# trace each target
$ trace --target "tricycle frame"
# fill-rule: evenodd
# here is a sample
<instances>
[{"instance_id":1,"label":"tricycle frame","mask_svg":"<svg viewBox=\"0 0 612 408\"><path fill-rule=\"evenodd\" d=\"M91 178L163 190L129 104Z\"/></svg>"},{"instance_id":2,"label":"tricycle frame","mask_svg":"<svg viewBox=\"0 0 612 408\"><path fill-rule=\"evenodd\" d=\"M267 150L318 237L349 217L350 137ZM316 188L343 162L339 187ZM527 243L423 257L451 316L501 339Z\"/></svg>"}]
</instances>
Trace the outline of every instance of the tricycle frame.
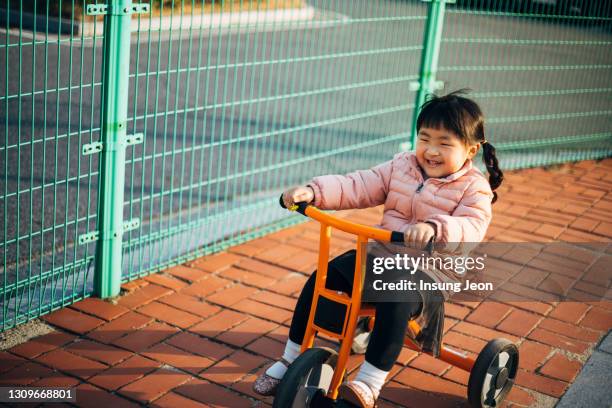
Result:
<instances>
[{"instance_id":1,"label":"tricycle frame","mask_svg":"<svg viewBox=\"0 0 612 408\"><path fill-rule=\"evenodd\" d=\"M365 260L365 247L369 239L387 242L403 242L403 233L385 230L347 221L325 213L310 205L299 203L291 209L320 222L320 234L318 263L313 300L303 343L301 349L302 353L313 346L314 341L317 331L341 341L337 362L328 392L326 397L336 400L338 389L345 375L347 362L351 349L352 343L359 316L371 316L370 325L371 329L375 315L375 308L370 305L361 305ZM332 227L357 236L355 271L351 296L327 289L326 285ZM315 324L315 317L318 301L320 297L345 305L346 309L343 328L340 334L328 330ZM439 359L464 370L470 372L475 364L475 358L450 348L442 343ZM421 348L407 335L403 344L416 351L422 352ZM409 324L409 330L415 335L421 331L417 321L411 320Z\"/></svg>"}]
</instances>

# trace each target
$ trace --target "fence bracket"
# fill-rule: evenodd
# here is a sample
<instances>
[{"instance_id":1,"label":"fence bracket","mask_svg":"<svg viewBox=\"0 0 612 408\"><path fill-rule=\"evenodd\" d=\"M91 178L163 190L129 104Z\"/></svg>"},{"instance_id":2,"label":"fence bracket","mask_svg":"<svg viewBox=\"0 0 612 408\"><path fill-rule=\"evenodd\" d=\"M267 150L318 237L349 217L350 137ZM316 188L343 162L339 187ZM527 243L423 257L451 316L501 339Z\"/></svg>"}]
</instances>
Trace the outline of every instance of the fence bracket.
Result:
<instances>
[{"instance_id":1,"label":"fence bracket","mask_svg":"<svg viewBox=\"0 0 612 408\"><path fill-rule=\"evenodd\" d=\"M82 148L82 153L83 155L87 155L101 152L104 145L100 142L92 142L94 143L84 144Z\"/></svg>"},{"instance_id":2,"label":"fence bracket","mask_svg":"<svg viewBox=\"0 0 612 408\"><path fill-rule=\"evenodd\" d=\"M98 153L103 150L103 142L93 142L88 144L84 144L82 148L82 155L88 155ZM135 145L143 142L144 138L143 133L137 133L135 134L126 136L124 146Z\"/></svg>"},{"instance_id":3,"label":"fence bracket","mask_svg":"<svg viewBox=\"0 0 612 408\"><path fill-rule=\"evenodd\" d=\"M101 15L126 15L146 13L150 11L150 4L146 3L135 3L128 6L123 7L115 5L101 4L91 4L87 5L86 14L90 16Z\"/></svg>"},{"instance_id":4,"label":"fence bracket","mask_svg":"<svg viewBox=\"0 0 612 408\"><path fill-rule=\"evenodd\" d=\"M99 239L100 235L99 231L93 231L79 236L78 242L81 245L96 241ZM130 220L123 223L122 231L116 232L112 234L116 236L121 233L136 229L140 226L140 218L134 218Z\"/></svg>"},{"instance_id":5,"label":"fence bracket","mask_svg":"<svg viewBox=\"0 0 612 408\"><path fill-rule=\"evenodd\" d=\"M92 231L92 232L81 235L79 237L78 241L80 245L95 241L97 240L99 236L99 232L97 231Z\"/></svg>"},{"instance_id":6,"label":"fence bracket","mask_svg":"<svg viewBox=\"0 0 612 408\"><path fill-rule=\"evenodd\" d=\"M444 81L436 80L438 81L434 81L426 88L429 90L440 90L444 89L445 85ZM420 82L416 81L411 81L409 84L409 90L414 92L420 90L421 86Z\"/></svg>"},{"instance_id":7,"label":"fence bracket","mask_svg":"<svg viewBox=\"0 0 612 408\"><path fill-rule=\"evenodd\" d=\"M139 218L132 218L132 219L123 223L123 232L126 232L131 230L136 229L140 226L140 222Z\"/></svg>"},{"instance_id":8,"label":"fence bracket","mask_svg":"<svg viewBox=\"0 0 612 408\"><path fill-rule=\"evenodd\" d=\"M400 151L404 152L408 152L412 150L412 144L409 140L408 142L404 142L400 143Z\"/></svg>"},{"instance_id":9,"label":"fence bracket","mask_svg":"<svg viewBox=\"0 0 612 408\"><path fill-rule=\"evenodd\" d=\"M143 142L144 137L143 133L137 133L135 134L126 136L126 145L131 145L138 144Z\"/></svg>"}]
</instances>

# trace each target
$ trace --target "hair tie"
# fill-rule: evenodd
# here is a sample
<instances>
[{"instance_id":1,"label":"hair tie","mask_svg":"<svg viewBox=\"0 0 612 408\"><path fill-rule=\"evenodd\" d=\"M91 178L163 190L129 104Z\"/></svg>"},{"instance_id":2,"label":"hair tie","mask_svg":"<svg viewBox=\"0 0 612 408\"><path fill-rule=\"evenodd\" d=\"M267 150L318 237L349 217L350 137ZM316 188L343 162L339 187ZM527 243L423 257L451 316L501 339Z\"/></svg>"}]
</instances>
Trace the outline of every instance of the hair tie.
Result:
<instances>
[{"instance_id":1,"label":"hair tie","mask_svg":"<svg viewBox=\"0 0 612 408\"><path fill-rule=\"evenodd\" d=\"M483 145L489 142L485 139L486 140L484 140L480 143Z\"/></svg>"}]
</instances>

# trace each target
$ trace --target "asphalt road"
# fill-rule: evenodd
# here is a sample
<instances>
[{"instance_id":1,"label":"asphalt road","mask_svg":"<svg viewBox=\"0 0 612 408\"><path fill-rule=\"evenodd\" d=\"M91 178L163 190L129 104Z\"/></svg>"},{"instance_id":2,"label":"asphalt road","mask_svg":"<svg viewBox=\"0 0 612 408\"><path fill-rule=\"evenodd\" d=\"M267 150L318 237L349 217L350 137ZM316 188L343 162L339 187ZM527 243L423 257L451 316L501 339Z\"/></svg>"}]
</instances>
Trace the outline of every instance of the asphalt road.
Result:
<instances>
[{"instance_id":1,"label":"asphalt road","mask_svg":"<svg viewBox=\"0 0 612 408\"><path fill-rule=\"evenodd\" d=\"M150 249L146 267L175 256L185 247L195 248L219 238L230 222L236 230L276 217L260 205L241 213L242 206L275 196L280 189L318 174L344 172L354 167L366 167L391 157L408 135L415 95L408 86L418 72L426 6L421 1L311 1L318 14L311 24L224 30L174 30L170 33L144 32L133 35L131 46L128 133L144 132L144 143L127 149L125 219L140 218L142 226L131 238L156 233L163 235L187 221L194 223L229 210L236 211L204 230L178 235L168 249ZM20 276L55 268L85 256L85 249L72 246L80 234L95 229L98 154L82 156L82 145L99 139L102 56L101 39L93 41L65 36L57 44L57 36L23 35L20 49L18 32L0 32L0 180L0 253L6 267L31 257L37 262L20 266ZM473 89L488 118L487 137L495 143L608 133L606 142L609 149L612 120L612 31L597 24L588 25L556 19L465 13L455 10L446 14L438 77L446 82L446 91L466 87ZM39 263L40 254L56 254Z\"/></svg>"}]
</instances>

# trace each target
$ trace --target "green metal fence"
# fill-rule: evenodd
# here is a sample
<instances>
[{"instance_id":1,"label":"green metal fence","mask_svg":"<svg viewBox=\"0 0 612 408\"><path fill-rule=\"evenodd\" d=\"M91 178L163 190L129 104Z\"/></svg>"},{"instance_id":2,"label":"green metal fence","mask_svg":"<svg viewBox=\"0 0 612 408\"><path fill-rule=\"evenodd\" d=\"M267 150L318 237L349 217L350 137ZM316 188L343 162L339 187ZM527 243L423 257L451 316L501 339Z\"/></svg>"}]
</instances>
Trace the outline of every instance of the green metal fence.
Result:
<instances>
[{"instance_id":1,"label":"green metal fence","mask_svg":"<svg viewBox=\"0 0 612 408\"><path fill-rule=\"evenodd\" d=\"M4 125L0 146L2 169L0 200L3 268L0 295L3 330L88 296L113 296L121 283L261 235L296 222L276 207L279 191L321 173L341 173L373 165L410 146L414 109L428 92L443 85L444 92L468 86L486 111L488 137L500 151L502 168L515 168L610 156L612 149L612 21L610 1L560 3L558 7L523 1L465 1L454 4L402 0L258 1L155 2L151 7L118 0L103 4L63 1L22 2L2 0L0 46L0 116Z\"/></svg>"},{"instance_id":2,"label":"green metal fence","mask_svg":"<svg viewBox=\"0 0 612 408\"><path fill-rule=\"evenodd\" d=\"M466 82L475 89L474 96L484 108L487 116L487 136L500 152L501 161L505 168L529 167L571 161L604 157L610 154L612 102L612 54L609 50L612 43L612 1L520 1L465 1L465 7L448 8L445 18L445 30L440 51L439 75L452 87L459 87ZM557 3L556 6L543 3Z\"/></svg>"}]
</instances>

